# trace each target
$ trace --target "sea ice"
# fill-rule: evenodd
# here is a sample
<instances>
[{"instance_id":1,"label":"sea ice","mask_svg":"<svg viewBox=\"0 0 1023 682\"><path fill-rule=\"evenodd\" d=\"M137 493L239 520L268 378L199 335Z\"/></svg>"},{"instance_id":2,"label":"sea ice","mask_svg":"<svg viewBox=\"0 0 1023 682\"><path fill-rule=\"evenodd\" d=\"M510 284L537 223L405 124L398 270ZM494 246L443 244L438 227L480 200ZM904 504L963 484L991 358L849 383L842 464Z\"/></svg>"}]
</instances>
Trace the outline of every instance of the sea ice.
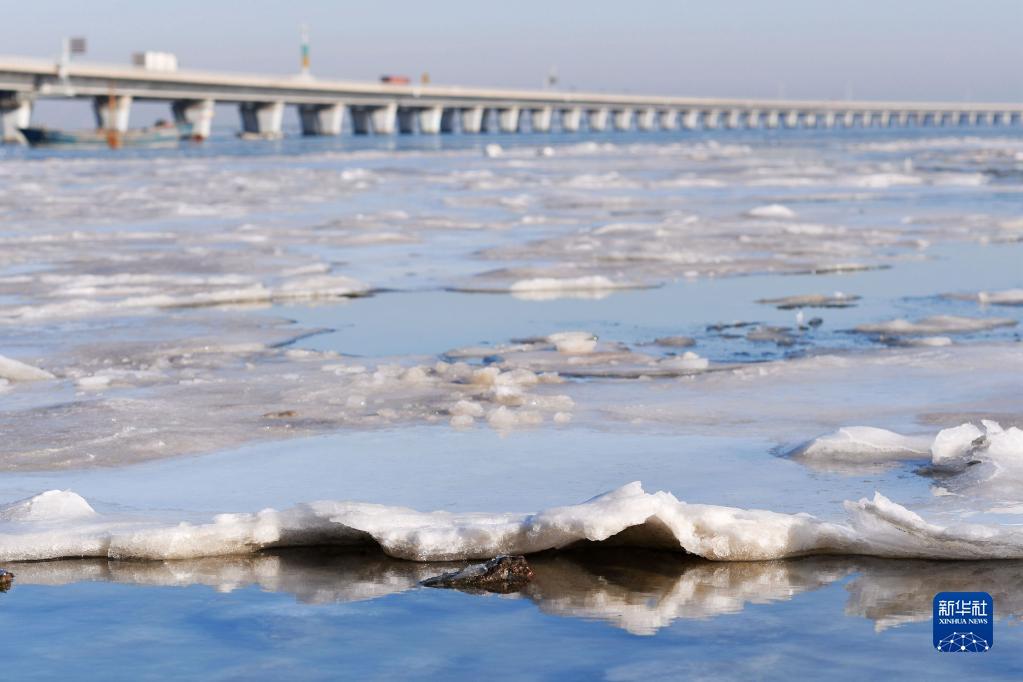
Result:
<instances>
[{"instance_id":1,"label":"sea ice","mask_svg":"<svg viewBox=\"0 0 1023 682\"><path fill-rule=\"evenodd\" d=\"M86 502L70 491L51 491L0 509L0 560L8 562L73 557L103 557L121 559L183 559L250 554L267 549L299 546L376 544L389 556L417 561L443 561L490 558L500 554L528 554L568 548L580 542L609 542L614 545L670 550L718 561L753 561L822 554L864 555L895 558L972 559L1023 558L1023 531L1015 527L972 524L945 526L933 524L881 495L847 504L848 524L826 522L806 514L790 514L681 502L668 492L646 493L637 481L575 505L547 509L534 514L426 513L404 508L352 502L313 502L281 511L266 509L254 514L219 514L210 523L198 524L111 517L94 513Z\"/></svg>"},{"instance_id":2,"label":"sea ice","mask_svg":"<svg viewBox=\"0 0 1023 682\"><path fill-rule=\"evenodd\" d=\"M858 325L854 331L869 334L896 335L930 335L970 333L1004 327L1012 327L1018 324L1016 320L1009 318L978 318L947 315L938 315L914 321L903 319L897 319L880 323Z\"/></svg>"},{"instance_id":3,"label":"sea ice","mask_svg":"<svg viewBox=\"0 0 1023 682\"><path fill-rule=\"evenodd\" d=\"M25 363L0 355L0 379L4 379L16 382L48 380L54 378L54 375L49 372Z\"/></svg>"}]
</instances>

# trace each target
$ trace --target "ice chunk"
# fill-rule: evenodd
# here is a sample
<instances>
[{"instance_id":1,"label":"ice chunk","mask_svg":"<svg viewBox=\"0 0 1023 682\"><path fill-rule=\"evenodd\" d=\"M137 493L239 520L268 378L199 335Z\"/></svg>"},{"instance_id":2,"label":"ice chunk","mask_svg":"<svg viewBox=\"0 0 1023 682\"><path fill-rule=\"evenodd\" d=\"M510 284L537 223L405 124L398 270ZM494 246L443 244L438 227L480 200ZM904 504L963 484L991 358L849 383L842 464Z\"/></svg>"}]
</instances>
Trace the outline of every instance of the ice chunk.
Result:
<instances>
[{"instance_id":1,"label":"ice chunk","mask_svg":"<svg viewBox=\"0 0 1023 682\"><path fill-rule=\"evenodd\" d=\"M795 211L781 204L771 204L753 208L747 211L747 216L761 218L768 218L791 219L796 217Z\"/></svg>"},{"instance_id":2,"label":"ice chunk","mask_svg":"<svg viewBox=\"0 0 1023 682\"><path fill-rule=\"evenodd\" d=\"M825 462L832 461L859 463L923 458L929 454L930 438L906 436L884 429L866 426L849 426L840 429L834 433L816 438L794 454L799 457Z\"/></svg>"},{"instance_id":3,"label":"ice chunk","mask_svg":"<svg viewBox=\"0 0 1023 682\"><path fill-rule=\"evenodd\" d=\"M489 558L501 554L530 554L569 547L581 541L671 550L720 561L755 561L816 554L856 554L898 558L964 559L1023 558L1023 531L1016 527L972 524L943 526L931 523L876 492L873 499L846 503L850 524L825 522L807 514L790 514L683 502L666 492L647 494L637 481L577 505L552 508L534 514L426 513L403 508L352 502L315 502L280 511L268 509L252 514L222 514L205 524L144 521L98 516L77 494L54 491L4 507L0 513L0 560L9 561L81 556L146 559L174 559L249 554L276 547L375 543L391 556L418 561L439 561Z\"/></svg>"},{"instance_id":4,"label":"ice chunk","mask_svg":"<svg viewBox=\"0 0 1023 682\"><path fill-rule=\"evenodd\" d=\"M904 319L897 319L881 323L860 325L854 328L856 332L871 334L900 335L930 335L968 333L988 330L1003 327L1017 326L1017 321L1010 318L977 318L948 315L940 315L925 318L915 321L911 321Z\"/></svg>"},{"instance_id":5,"label":"ice chunk","mask_svg":"<svg viewBox=\"0 0 1023 682\"><path fill-rule=\"evenodd\" d=\"M982 304L1014 306L1019 306L1023 305L1023 289L1011 289L1007 290L990 292L979 292L976 297L978 301Z\"/></svg>"},{"instance_id":6,"label":"ice chunk","mask_svg":"<svg viewBox=\"0 0 1023 682\"><path fill-rule=\"evenodd\" d=\"M53 379L54 375L44 370L8 357L0 355L0 379L5 379L11 381L18 382L35 381Z\"/></svg>"},{"instance_id":7,"label":"ice chunk","mask_svg":"<svg viewBox=\"0 0 1023 682\"><path fill-rule=\"evenodd\" d=\"M0 521L20 521L53 522L70 521L94 516L95 512L85 499L71 491L50 490L25 499L13 502L0 507Z\"/></svg>"},{"instance_id":8,"label":"ice chunk","mask_svg":"<svg viewBox=\"0 0 1023 682\"><path fill-rule=\"evenodd\" d=\"M551 300L557 298L579 294L592 295L598 296L616 290L638 288L642 286L628 281L615 281L605 276L599 275L570 278L559 278L549 277L520 280L511 284L509 291L518 298L526 300Z\"/></svg>"},{"instance_id":9,"label":"ice chunk","mask_svg":"<svg viewBox=\"0 0 1023 682\"><path fill-rule=\"evenodd\" d=\"M591 333L580 331L567 331L552 334L547 337L548 341L554 344L559 353L570 354L581 354L590 353L595 350L597 343L597 336Z\"/></svg>"}]
</instances>

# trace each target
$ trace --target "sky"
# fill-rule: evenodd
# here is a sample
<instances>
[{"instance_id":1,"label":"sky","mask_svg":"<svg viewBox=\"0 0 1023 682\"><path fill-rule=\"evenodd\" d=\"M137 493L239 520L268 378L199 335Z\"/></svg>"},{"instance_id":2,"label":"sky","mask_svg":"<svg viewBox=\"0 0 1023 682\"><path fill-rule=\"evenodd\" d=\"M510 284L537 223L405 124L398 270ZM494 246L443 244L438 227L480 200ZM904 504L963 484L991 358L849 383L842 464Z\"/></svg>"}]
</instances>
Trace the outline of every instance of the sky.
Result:
<instances>
[{"instance_id":1,"label":"sky","mask_svg":"<svg viewBox=\"0 0 1023 682\"><path fill-rule=\"evenodd\" d=\"M9 0L0 11L0 54L45 57L57 55L62 36L85 35L90 43L86 60L127 64L133 52L147 49L174 52L183 68L293 74L299 67L299 25L309 24L313 74L323 78L375 79L384 72L417 77L427 71L435 83L524 87L539 87L554 66L564 89L699 96L976 101L1023 101L1023 0L615 0L517 0L503 3L474 0L305 1L143 0Z\"/></svg>"}]
</instances>

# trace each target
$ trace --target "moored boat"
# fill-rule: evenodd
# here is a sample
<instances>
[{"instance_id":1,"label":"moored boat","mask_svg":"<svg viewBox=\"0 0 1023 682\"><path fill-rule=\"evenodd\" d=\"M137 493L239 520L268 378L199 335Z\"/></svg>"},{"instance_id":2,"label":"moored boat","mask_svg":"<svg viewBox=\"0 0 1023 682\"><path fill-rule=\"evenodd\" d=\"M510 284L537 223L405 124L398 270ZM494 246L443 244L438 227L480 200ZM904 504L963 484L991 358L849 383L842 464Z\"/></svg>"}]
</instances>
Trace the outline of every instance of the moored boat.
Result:
<instances>
[{"instance_id":1,"label":"moored boat","mask_svg":"<svg viewBox=\"0 0 1023 682\"><path fill-rule=\"evenodd\" d=\"M32 127L18 129L30 146L82 146L87 147L108 146L114 148L126 146L172 146L182 139L191 139L192 129L191 124L174 124L158 122L151 127L129 130L122 132L102 129L81 131L70 131L41 127Z\"/></svg>"}]
</instances>

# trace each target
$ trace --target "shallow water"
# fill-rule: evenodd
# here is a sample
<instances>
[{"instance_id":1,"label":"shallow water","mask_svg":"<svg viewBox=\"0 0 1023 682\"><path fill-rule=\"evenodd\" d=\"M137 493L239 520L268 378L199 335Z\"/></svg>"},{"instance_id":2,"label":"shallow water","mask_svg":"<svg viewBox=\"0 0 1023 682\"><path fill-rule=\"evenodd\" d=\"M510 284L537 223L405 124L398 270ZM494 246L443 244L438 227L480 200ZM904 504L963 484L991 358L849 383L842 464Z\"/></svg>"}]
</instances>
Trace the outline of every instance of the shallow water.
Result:
<instances>
[{"instance_id":1,"label":"shallow water","mask_svg":"<svg viewBox=\"0 0 1023 682\"><path fill-rule=\"evenodd\" d=\"M136 679L201 676L205 679L267 679L282 675L299 679L423 677L522 679L758 679L816 675L824 664L837 679L859 679L868 674L940 675L969 674L991 679L1017 679L1022 669L1014 651L1020 644L1017 564L1013 563L890 562L836 559L808 559L757 564L709 564L656 555L589 554L543 557L534 561L535 580L524 593L496 596L416 587L416 581L442 567L397 562L373 554L286 552L251 559L155 564L64 562L23 565L15 588L0 597L2 619L7 625L5 671L21 679L31 679L43 665L52 674L83 675L82 670L101 669L116 657L119 674ZM995 647L982 657L936 655L930 648L930 583L953 589L988 583L1000 608Z\"/></svg>"},{"instance_id":2,"label":"shallow water","mask_svg":"<svg viewBox=\"0 0 1023 682\"><path fill-rule=\"evenodd\" d=\"M537 580L523 596L484 597L414 588L439 567L372 556L274 550L277 512L210 523L218 514L289 508L315 500L351 500L430 511L526 514L577 503L635 480L697 506L737 557L757 543L718 519L751 508L846 526L845 502L882 494L896 505L891 527L857 528L845 551L914 556L1021 556L1018 452L984 444L963 452L981 465L931 472L931 453L827 452L810 460L793 454L810 441L848 426L880 427L930 444L941 429L986 419L1022 427L1020 305L982 305L977 294L1023 287L1022 141L1007 130L874 131L663 134L311 141L247 144L225 138L175 151L59 153L2 148L0 168L0 354L30 365L0 364L0 501L20 500L49 489L74 490L99 514L83 513L71 495L0 508L0 559L89 555L103 558L13 565L17 584L0 601L18 656L9 663L23 678L40 656L54 675L116 655L141 676L171 673L218 678L269 678L301 665L301 678L355 675L561 677L778 677L841 664L851 677L893 666L908 673L982 669L985 677L1016 677L1014 562L929 562L841 556L757 563L707 563L639 552L637 560L537 555ZM929 644L929 602L941 581L996 594L998 646L980 661L936 660ZM417 554L438 537L465 538L480 528L446 520L403 530L420 539L387 550ZM842 307L784 309L758 300L837 294ZM778 540L767 556L799 554L755 511L758 541ZM116 562L113 550L190 557L190 562ZM619 517L586 516L582 535L597 540L602 525L643 528ZM495 140L506 147L501 157L485 158L479 147ZM938 531L915 528L901 513L918 513ZM57 637L75 657L37 647ZM231 551L252 556L202 558Z\"/></svg>"}]
</instances>

